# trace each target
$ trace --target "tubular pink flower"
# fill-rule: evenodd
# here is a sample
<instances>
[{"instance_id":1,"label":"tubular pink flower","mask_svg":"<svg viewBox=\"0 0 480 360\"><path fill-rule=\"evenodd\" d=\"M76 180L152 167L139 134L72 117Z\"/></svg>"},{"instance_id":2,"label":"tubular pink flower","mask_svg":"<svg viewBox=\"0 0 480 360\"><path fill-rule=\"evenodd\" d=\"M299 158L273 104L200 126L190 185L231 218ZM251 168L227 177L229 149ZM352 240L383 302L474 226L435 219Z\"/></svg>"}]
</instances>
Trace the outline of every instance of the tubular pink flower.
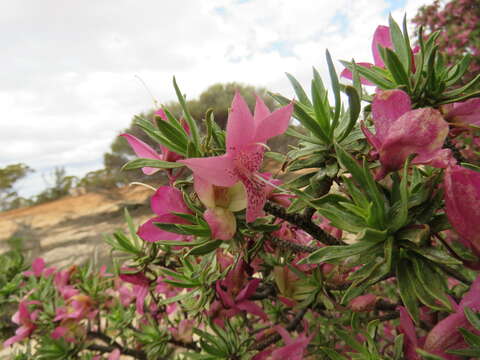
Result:
<instances>
[{"instance_id":1,"label":"tubular pink flower","mask_svg":"<svg viewBox=\"0 0 480 360\"><path fill-rule=\"evenodd\" d=\"M380 55L378 48L379 45L384 48L393 49L393 45L391 40L389 27L380 25L376 29L373 38L371 47L374 60L374 64L362 62L356 64L359 66L362 66L367 68L371 68L373 66L382 67L386 67ZM351 71L347 68L342 71L340 76L351 80L353 79L353 75ZM367 85L375 85L369 81L363 78L360 78L362 84Z\"/></svg>"},{"instance_id":2,"label":"tubular pink flower","mask_svg":"<svg viewBox=\"0 0 480 360\"><path fill-rule=\"evenodd\" d=\"M480 209L478 205L480 202L480 173L457 165L446 168L444 181L445 191L446 213L450 222L455 230L460 236L460 241L478 255L480 255Z\"/></svg>"},{"instance_id":3,"label":"tubular pink flower","mask_svg":"<svg viewBox=\"0 0 480 360\"><path fill-rule=\"evenodd\" d=\"M174 162L182 158L182 156L170 150L166 147L162 145L159 145L161 153L160 154L146 143L131 134L126 133L119 135L125 138L131 147L138 157L143 158L173 162ZM142 170L146 175L151 175L159 171L161 169L149 167L143 167ZM156 116L160 117L164 121L168 121L165 113L161 108L155 112ZM188 134L188 127L183 126Z\"/></svg>"},{"instance_id":4,"label":"tubular pink flower","mask_svg":"<svg viewBox=\"0 0 480 360\"><path fill-rule=\"evenodd\" d=\"M378 155L382 166L376 178L381 180L387 173L400 169L409 155L416 154L412 164L427 164L435 167L444 168L451 162L451 152L447 149L441 149L450 129L438 110L431 108L425 108L410 110L411 105L408 95L400 90L378 90L372 104L372 116L376 131L375 136L362 124L362 130Z\"/></svg>"},{"instance_id":5,"label":"tubular pink flower","mask_svg":"<svg viewBox=\"0 0 480 360\"><path fill-rule=\"evenodd\" d=\"M12 322L21 326L15 331L15 335L6 340L3 344L4 347L8 347L17 342L19 342L26 338L30 336L36 328L35 322L39 314L39 310L35 310L31 313L28 309L28 305L35 304L40 304L36 301L25 301L23 300L19 302L19 306L18 310L12 317Z\"/></svg>"},{"instance_id":6,"label":"tubular pink flower","mask_svg":"<svg viewBox=\"0 0 480 360\"><path fill-rule=\"evenodd\" d=\"M281 134L286 131L294 106L290 104L271 113L261 99L257 97L254 117L251 114L249 108L240 94L236 93L232 103L232 107L227 124L226 153L220 156L204 158L193 158L180 161L189 167L195 175L217 186L230 187L240 181L245 188L247 195L247 221L251 222L263 214L262 210L266 200L266 186L264 182L258 179L258 172L263 160L264 149L262 145L270 138Z\"/></svg>"},{"instance_id":7,"label":"tubular pink flower","mask_svg":"<svg viewBox=\"0 0 480 360\"><path fill-rule=\"evenodd\" d=\"M131 284L133 284L133 288L132 292L136 297L136 309L139 314L144 315L144 303L145 299L148 294L150 286L150 282L143 272L138 272L136 273L122 273L119 275L122 280ZM121 269L124 271L133 270L128 268Z\"/></svg>"},{"instance_id":8,"label":"tubular pink flower","mask_svg":"<svg viewBox=\"0 0 480 360\"><path fill-rule=\"evenodd\" d=\"M160 186L151 199L151 206L152 210L157 216L149 220L138 228L137 234L144 240L148 242L155 242L163 240L182 240L184 236L180 234L172 233L161 229L154 224L157 223L188 224L188 221L180 217L173 214L173 212L191 214L190 210L183 201L183 197L181 191L173 187L167 186Z\"/></svg>"},{"instance_id":9,"label":"tubular pink flower","mask_svg":"<svg viewBox=\"0 0 480 360\"><path fill-rule=\"evenodd\" d=\"M26 276L44 277L48 277L57 269L54 267L45 268L45 262L43 258L37 258L33 260L32 265L32 270L26 271L23 274Z\"/></svg>"},{"instance_id":10,"label":"tubular pink flower","mask_svg":"<svg viewBox=\"0 0 480 360\"><path fill-rule=\"evenodd\" d=\"M475 99L470 99L464 102L459 102L451 104L446 105L442 108L445 112L445 120L457 123L469 124L473 125L480 126L480 98L473 98Z\"/></svg>"}]
</instances>

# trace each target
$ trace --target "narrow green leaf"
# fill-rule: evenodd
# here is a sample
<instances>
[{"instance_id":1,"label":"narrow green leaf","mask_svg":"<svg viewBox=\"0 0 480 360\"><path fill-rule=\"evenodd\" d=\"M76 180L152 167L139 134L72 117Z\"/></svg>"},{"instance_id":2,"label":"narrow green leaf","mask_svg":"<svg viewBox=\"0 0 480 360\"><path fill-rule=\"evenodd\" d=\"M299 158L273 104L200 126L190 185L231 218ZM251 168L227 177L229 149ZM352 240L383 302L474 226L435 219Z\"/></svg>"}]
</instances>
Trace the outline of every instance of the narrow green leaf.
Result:
<instances>
[{"instance_id":1,"label":"narrow green leaf","mask_svg":"<svg viewBox=\"0 0 480 360\"><path fill-rule=\"evenodd\" d=\"M209 241L197 246L193 247L187 254L188 255L196 256L203 255L207 254L217 249L223 242L222 240L212 240L214 241Z\"/></svg>"},{"instance_id":2,"label":"narrow green leaf","mask_svg":"<svg viewBox=\"0 0 480 360\"><path fill-rule=\"evenodd\" d=\"M348 98L349 108L349 114L347 126L346 125L345 129L336 140L339 144L343 140L350 134L356 123L358 119L361 109L361 103L360 96L357 89L350 86L346 86L344 90Z\"/></svg>"},{"instance_id":3,"label":"narrow green leaf","mask_svg":"<svg viewBox=\"0 0 480 360\"><path fill-rule=\"evenodd\" d=\"M295 77L288 73L285 74L293 87L296 94L300 102L306 105L311 107L313 105L312 104L309 99L302 87L300 83L297 81Z\"/></svg>"},{"instance_id":4,"label":"narrow green leaf","mask_svg":"<svg viewBox=\"0 0 480 360\"><path fill-rule=\"evenodd\" d=\"M463 308L466 317L470 323L475 329L480 331L480 315L477 313L473 312L473 310L468 307L464 307L464 310Z\"/></svg>"},{"instance_id":5,"label":"narrow green leaf","mask_svg":"<svg viewBox=\"0 0 480 360\"><path fill-rule=\"evenodd\" d=\"M173 77L173 83L178 100L182 108L183 112L191 133L192 135L193 142L196 147L199 148L200 141L199 130L197 125L195 121L192 117L188 109L185 99L184 95L181 92L176 81L175 77Z\"/></svg>"},{"instance_id":6,"label":"narrow green leaf","mask_svg":"<svg viewBox=\"0 0 480 360\"><path fill-rule=\"evenodd\" d=\"M408 71L409 68L408 63L409 65L410 50L407 46L404 36L401 31L400 28L391 15L389 15L389 25L390 33L393 45L395 51L398 55L400 61L399 62L401 67L404 72Z\"/></svg>"},{"instance_id":7,"label":"narrow green leaf","mask_svg":"<svg viewBox=\"0 0 480 360\"><path fill-rule=\"evenodd\" d=\"M396 273L397 275L397 281L398 287L402 301L410 315L415 322L415 323L419 324L419 313L418 304L413 286L410 280L408 268L410 267L410 262L406 259L401 259L397 265Z\"/></svg>"},{"instance_id":8,"label":"narrow green leaf","mask_svg":"<svg viewBox=\"0 0 480 360\"><path fill-rule=\"evenodd\" d=\"M330 133L330 137L331 137L335 128L337 127L340 115L341 104L340 93L340 89L338 77L335 68L330 54L328 50L326 50L326 57L332 86L335 102L335 110L334 115L331 126Z\"/></svg>"},{"instance_id":9,"label":"narrow green leaf","mask_svg":"<svg viewBox=\"0 0 480 360\"><path fill-rule=\"evenodd\" d=\"M175 162L170 162L161 160L153 159L142 158L138 158L130 161L123 165L121 169L122 171L136 169L146 167L158 168L163 169L168 169L179 168L185 166L184 164Z\"/></svg>"},{"instance_id":10,"label":"narrow green leaf","mask_svg":"<svg viewBox=\"0 0 480 360\"><path fill-rule=\"evenodd\" d=\"M371 241L363 241L358 243L342 246L330 246L321 248L312 253L307 257L301 260L298 264L305 264L303 263L313 264L332 261L333 260L343 259L347 257L363 253L363 252L370 251L374 248L378 246L378 243Z\"/></svg>"}]
</instances>

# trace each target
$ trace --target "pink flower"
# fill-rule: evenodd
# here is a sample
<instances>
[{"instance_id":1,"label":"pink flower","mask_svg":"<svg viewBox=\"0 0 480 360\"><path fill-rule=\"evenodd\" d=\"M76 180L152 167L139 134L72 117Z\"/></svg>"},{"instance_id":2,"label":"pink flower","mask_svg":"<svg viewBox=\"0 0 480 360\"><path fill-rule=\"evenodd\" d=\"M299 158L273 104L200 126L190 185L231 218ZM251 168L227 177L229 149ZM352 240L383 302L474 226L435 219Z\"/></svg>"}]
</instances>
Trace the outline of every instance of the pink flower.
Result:
<instances>
[{"instance_id":1,"label":"pink flower","mask_svg":"<svg viewBox=\"0 0 480 360\"><path fill-rule=\"evenodd\" d=\"M450 222L455 230L460 236L460 241L466 246L473 250L476 254L480 256L480 210L478 206L480 202L480 173L457 165L450 166L446 169L444 182L445 186L445 191L446 213Z\"/></svg>"},{"instance_id":2,"label":"pink flower","mask_svg":"<svg viewBox=\"0 0 480 360\"><path fill-rule=\"evenodd\" d=\"M372 104L372 116L376 132L374 136L363 124L362 129L369 142L375 148L375 152L379 157L382 166L376 178L381 179L389 172L399 170L409 155L417 154L412 163L417 164L426 164L436 167L445 168L451 160L451 151L442 147L449 131L448 125L444 120L439 111L432 108L424 108L412 110L409 96L401 90L378 90Z\"/></svg>"},{"instance_id":3,"label":"pink flower","mask_svg":"<svg viewBox=\"0 0 480 360\"><path fill-rule=\"evenodd\" d=\"M75 271L76 268L74 266L65 270L59 271L55 274L54 283L56 290L60 293L64 300L66 300L78 294L79 292L73 285L69 285L69 281L71 273Z\"/></svg>"},{"instance_id":4,"label":"pink flower","mask_svg":"<svg viewBox=\"0 0 480 360\"><path fill-rule=\"evenodd\" d=\"M297 338L293 339L285 328L278 325L273 328L281 335L281 336L285 345L276 349L272 348L273 347L268 348L254 356L251 360L274 360L278 359L293 360L302 360L309 344L313 337L313 335L307 336L305 332L300 334Z\"/></svg>"},{"instance_id":5,"label":"pink flower","mask_svg":"<svg viewBox=\"0 0 480 360\"><path fill-rule=\"evenodd\" d=\"M458 349L466 346L461 333L459 332L459 328L464 328L471 331L474 329L467 319L464 312L464 308L468 307L477 312L480 311L480 276L478 276L467 293L463 297L459 305L453 304L456 311L436 324L430 331L425 338L417 338L414 325L405 308L399 306L400 316L400 331L405 335L404 346L405 355L407 360L420 360L421 358L415 351L416 348L422 348L426 351L442 357L447 360L457 360L461 357L445 353L448 350Z\"/></svg>"},{"instance_id":6,"label":"pink flower","mask_svg":"<svg viewBox=\"0 0 480 360\"><path fill-rule=\"evenodd\" d=\"M136 299L136 309L139 314L144 315L144 303L145 299L148 294L150 287L150 280L146 277L144 273L140 272L136 273L122 273L119 275L122 280L131 284L133 284L133 288L132 292ZM127 268L122 268L123 271L129 271L134 270Z\"/></svg>"},{"instance_id":7,"label":"pink flower","mask_svg":"<svg viewBox=\"0 0 480 360\"><path fill-rule=\"evenodd\" d=\"M166 147L162 145L159 145L161 152L160 154L144 142L131 134L126 133L119 135L125 138L138 157L143 158L173 162L174 162L182 158L182 156L170 150ZM161 169L157 168L145 167L141 170L147 175L151 175L155 173ZM162 109L160 109L154 113L164 121L168 121L167 120L165 113ZM188 128L184 127L188 134Z\"/></svg>"},{"instance_id":8,"label":"pink flower","mask_svg":"<svg viewBox=\"0 0 480 360\"><path fill-rule=\"evenodd\" d=\"M237 93L234 98L227 125L226 146L226 153L220 156L204 158L193 158L179 161L188 166L195 175L217 186L230 187L240 181L245 188L247 196L247 206L246 219L250 223L263 214L262 210L266 200L266 183L259 178L258 171L262 163L264 150L263 144L269 139L286 131L294 106L290 104L271 113L261 99L257 97L254 117L252 116L247 105L242 97Z\"/></svg>"},{"instance_id":9,"label":"pink flower","mask_svg":"<svg viewBox=\"0 0 480 360\"><path fill-rule=\"evenodd\" d=\"M356 64L370 69L374 65L378 67L386 67L380 55L378 48L379 45L384 48L393 49L393 45L391 40L389 27L380 25L376 29L373 38L371 47L374 60L374 64L361 62ZM348 69L344 69L341 74L341 76L352 80L353 76L352 72ZM361 77L361 83L365 85L374 85L369 81Z\"/></svg>"},{"instance_id":10,"label":"pink flower","mask_svg":"<svg viewBox=\"0 0 480 360\"><path fill-rule=\"evenodd\" d=\"M442 110L444 111L446 120L456 123L470 124L473 125L480 126L480 98L473 98L475 99L470 99L464 102L459 102L451 104L445 105Z\"/></svg>"},{"instance_id":11,"label":"pink flower","mask_svg":"<svg viewBox=\"0 0 480 360\"><path fill-rule=\"evenodd\" d=\"M217 302L212 305L211 313L219 310L224 317L229 318L234 316L244 311L260 317L263 320L267 322L268 318L263 309L248 298L253 295L260 282L260 279L253 279L239 292L237 296L233 297L229 291L223 289L220 281L216 281L216 291L220 298L221 304ZM216 318L216 322L221 325L224 321L220 318Z\"/></svg>"},{"instance_id":12,"label":"pink flower","mask_svg":"<svg viewBox=\"0 0 480 360\"><path fill-rule=\"evenodd\" d=\"M45 262L43 258L36 258L32 263L32 270L26 271L23 274L26 276L32 276L32 275L38 278L39 277L47 277L51 275L56 270L55 267L46 268L45 266Z\"/></svg>"},{"instance_id":13,"label":"pink flower","mask_svg":"<svg viewBox=\"0 0 480 360\"><path fill-rule=\"evenodd\" d=\"M40 303L37 301L20 301L18 310L13 316L11 321L20 326L15 332L15 335L6 340L3 344L4 347L7 347L26 338L30 336L36 328L35 322L39 314L39 310L35 310L31 313L28 309L28 305L35 304L39 305Z\"/></svg>"},{"instance_id":14,"label":"pink flower","mask_svg":"<svg viewBox=\"0 0 480 360\"><path fill-rule=\"evenodd\" d=\"M151 199L151 206L152 210L157 216L149 220L139 227L137 234L144 240L150 242L155 242L163 240L182 240L184 235L169 232L161 229L154 224L157 223L188 224L188 221L180 217L173 214L173 212L191 214L190 210L183 201L183 197L181 191L173 187L167 186L160 186Z\"/></svg>"}]
</instances>

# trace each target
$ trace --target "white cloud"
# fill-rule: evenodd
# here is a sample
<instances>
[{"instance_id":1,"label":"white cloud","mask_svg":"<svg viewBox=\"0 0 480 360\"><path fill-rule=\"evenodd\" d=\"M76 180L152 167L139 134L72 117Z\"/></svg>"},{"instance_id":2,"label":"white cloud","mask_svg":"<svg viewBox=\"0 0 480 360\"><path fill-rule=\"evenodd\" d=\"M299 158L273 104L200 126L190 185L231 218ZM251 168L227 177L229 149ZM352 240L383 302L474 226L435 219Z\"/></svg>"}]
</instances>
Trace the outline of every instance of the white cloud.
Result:
<instances>
[{"instance_id":1,"label":"white cloud","mask_svg":"<svg viewBox=\"0 0 480 360\"><path fill-rule=\"evenodd\" d=\"M38 189L42 183L40 173L57 166L63 166L79 175L100 165L102 156L118 131L128 126L134 114L152 107L152 100L136 76L144 80L160 102L174 100L171 78L176 75L183 91L192 99L214 82L238 81L264 87L292 96L292 92L283 72L291 72L304 84L310 84L311 66L316 66L323 76L327 74L323 52L328 48L335 59L371 60L371 37L377 24L387 24L388 3L384 0L339 0L332 2L313 0L290 1L284 0L213 0L149 1L110 0L85 3L53 0L0 2L0 40L2 44L0 95L0 144L0 166L21 161L41 170L24 184L21 193L29 195ZM394 15L399 20L406 9L411 16L423 1L409 0L404 7L395 10Z\"/></svg>"}]
</instances>

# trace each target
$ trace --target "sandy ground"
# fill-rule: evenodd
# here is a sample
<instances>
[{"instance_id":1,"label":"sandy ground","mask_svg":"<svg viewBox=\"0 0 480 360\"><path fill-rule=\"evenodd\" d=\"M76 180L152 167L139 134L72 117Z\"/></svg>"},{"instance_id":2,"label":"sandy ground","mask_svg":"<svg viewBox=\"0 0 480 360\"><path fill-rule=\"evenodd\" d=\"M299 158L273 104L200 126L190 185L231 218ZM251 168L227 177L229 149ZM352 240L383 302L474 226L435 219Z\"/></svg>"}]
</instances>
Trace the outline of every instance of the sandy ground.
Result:
<instances>
[{"instance_id":1,"label":"sandy ground","mask_svg":"<svg viewBox=\"0 0 480 360\"><path fill-rule=\"evenodd\" d=\"M7 251L9 247L7 239L20 238L27 255L31 259L41 255L49 265L62 266L74 263L78 264L83 262L97 252L99 257L105 257L108 251L108 246L103 242L102 234L110 234L118 228L125 228L123 213L125 207L129 210L138 224L151 216L148 200L153 191L140 186L132 186L105 192L89 193L77 196L70 196L51 202L35 206L0 213L0 253Z\"/></svg>"}]
</instances>

